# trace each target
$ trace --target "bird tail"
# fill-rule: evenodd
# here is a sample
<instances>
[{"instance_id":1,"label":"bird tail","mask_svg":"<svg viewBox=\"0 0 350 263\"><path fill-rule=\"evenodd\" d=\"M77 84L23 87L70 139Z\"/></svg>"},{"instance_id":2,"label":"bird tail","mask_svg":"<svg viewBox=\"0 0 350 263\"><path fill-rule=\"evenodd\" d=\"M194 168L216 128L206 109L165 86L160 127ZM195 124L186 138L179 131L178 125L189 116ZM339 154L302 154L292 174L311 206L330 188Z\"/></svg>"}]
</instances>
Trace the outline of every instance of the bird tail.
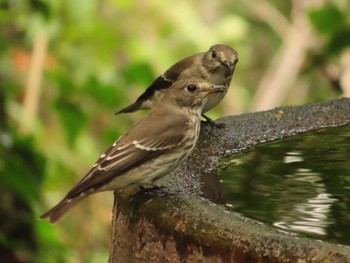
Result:
<instances>
[{"instance_id":1,"label":"bird tail","mask_svg":"<svg viewBox=\"0 0 350 263\"><path fill-rule=\"evenodd\" d=\"M115 113L115 115L123 113L129 113L137 111L141 109L142 109L142 102L140 101L136 101L136 102L130 105Z\"/></svg>"},{"instance_id":2,"label":"bird tail","mask_svg":"<svg viewBox=\"0 0 350 263\"><path fill-rule=\"evenodd\" d=\"M72 199L66 198L64 199L59 203L51 209L40 216L40 220L41 219L49 218L51 224L52 223L53 224L54 223L61 219L61 217L65 215L65 213L69 211L69 210L87 196L83 196L79 195L80 196L73 197Z\"/></svg>"}]
</instances>

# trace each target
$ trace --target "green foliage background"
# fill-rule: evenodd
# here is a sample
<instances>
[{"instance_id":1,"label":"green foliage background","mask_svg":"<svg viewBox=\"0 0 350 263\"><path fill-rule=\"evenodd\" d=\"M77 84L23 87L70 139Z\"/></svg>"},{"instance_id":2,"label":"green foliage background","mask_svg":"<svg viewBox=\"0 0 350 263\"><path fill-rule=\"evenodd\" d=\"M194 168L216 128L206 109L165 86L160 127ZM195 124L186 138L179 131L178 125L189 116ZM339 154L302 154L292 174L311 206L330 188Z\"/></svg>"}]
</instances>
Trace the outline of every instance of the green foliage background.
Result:
<instances>
[{"instance_id":1,"label":"green foliage background","mask_svg":"<svg viewBox=\"0 0 350 263\"><path fill-rule=\"evenodd\" d=\"M112 201L112 193L102 193L82 203L54 227L45 221L39 221L38 216L61 199L70 187L87 171L105 148L112 143L135 121L145 113L115 116L114 112L129 104L149 85L152 80L175 62L186 56L207 50L213 43L225 43L237 49L240 59L229 93L222 104L210 116L215 118L225 114L236 114L251 110L250 103L254 98L258 84L275 58L278 49L288 41L276 32L269 17L259 16L263 4L275 11L288 23L292 24L296 1L261 1L258 5L255 1L232 0L215 1L125 0L61 0L12 0L0 2L0 223L0 262L106 262L108 258ZM337 80L323 73L330 64L342 69L338 62L350 44L349 16L350 4L346 1L327 1L299 10L308 22L316 39L315 44L305 52L305 59L292 86L297 87L301 83L307 83L309 88L299 96L292 87L278 104L311 102L335 98L341 95L342 88ZM46 35L48 45L41 81L36 113L29 126L23 128L26 109L24 102L35 42L40 34Z\"/></svg>"}]
</instances>

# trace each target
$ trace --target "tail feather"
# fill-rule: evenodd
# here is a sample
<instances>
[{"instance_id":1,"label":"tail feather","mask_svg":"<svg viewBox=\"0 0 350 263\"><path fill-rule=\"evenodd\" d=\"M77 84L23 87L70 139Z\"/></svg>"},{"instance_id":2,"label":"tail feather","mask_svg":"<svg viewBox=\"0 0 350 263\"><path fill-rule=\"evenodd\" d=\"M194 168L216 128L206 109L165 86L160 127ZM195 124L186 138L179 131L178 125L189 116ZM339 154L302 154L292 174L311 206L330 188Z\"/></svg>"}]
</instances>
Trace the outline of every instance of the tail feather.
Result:
<instances>
[{"instance_id":1,"label":"tail feather","mask_svg":"<svg viewBox=\"0 0 350 263\"><path fill-rule=\"evenodd\" d=\"M125 113L129 113L137 111L141 109L142 103L141 101L136 101L136 102L130 105L115 113L116 115L118 114Z\"/></svg>"},{"instance_id":2,"label":"tail feather","mask_svg":"<svg viewBox=\"0 0 350 263\"><path fill-rule=\"evenodd\" d=\"M54 223L61 219L61 217L65 215L65 213L69 211L69 210L87 196L80 196L80 195L70 199L66 198L64 199L59 203L51 209L40 216L40 220L41 219L49 218L51 224L52 223L53 224Z\"/></svg>"}]
</instances>

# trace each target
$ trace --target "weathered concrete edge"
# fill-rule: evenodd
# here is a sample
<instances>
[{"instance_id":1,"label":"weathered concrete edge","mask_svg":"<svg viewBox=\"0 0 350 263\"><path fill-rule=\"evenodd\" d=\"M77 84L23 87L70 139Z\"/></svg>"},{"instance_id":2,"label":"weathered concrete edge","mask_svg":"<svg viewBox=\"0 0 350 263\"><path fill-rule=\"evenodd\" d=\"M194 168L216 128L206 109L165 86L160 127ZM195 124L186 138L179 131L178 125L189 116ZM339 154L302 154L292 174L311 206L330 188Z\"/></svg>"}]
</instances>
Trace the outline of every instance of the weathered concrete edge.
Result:
<instances>
[{"instance_id":1,"label":"weathered concrete edge","mask_svg":"<svg viewBox=\"0 0 350 263\"><path fill-rule=\"evenodd\" d=\"M252 220L242 218L232 213L227 213L224 209L196 196L199 192L193 191L193 186L198 184L198 177L203 171L217 167L222 159L227 155L263 142L271 141L326 127L345 125L350 123L350 99L340 99L333 101L322 103L291 107L282 107L269 111L225 118L218 120L227 124L228 128L223 130L218 130L208 127L204 127L199 143L190 159L171 176L171 180L165 183L172 188L181 188L183 193L179 195L160 197L146 200L142 198L129 202L127 194L117 195L114 213L112 243L110 262L121 262L122 258L134 259L140 261L156 259L167 262L190 261L195 258L212 262L223 258L225 262L247 260L254 262L296 262L301 260L317 262L350 262L350 252L349 248L291 236L267 227Z\"/></svg>"}]
</instances>

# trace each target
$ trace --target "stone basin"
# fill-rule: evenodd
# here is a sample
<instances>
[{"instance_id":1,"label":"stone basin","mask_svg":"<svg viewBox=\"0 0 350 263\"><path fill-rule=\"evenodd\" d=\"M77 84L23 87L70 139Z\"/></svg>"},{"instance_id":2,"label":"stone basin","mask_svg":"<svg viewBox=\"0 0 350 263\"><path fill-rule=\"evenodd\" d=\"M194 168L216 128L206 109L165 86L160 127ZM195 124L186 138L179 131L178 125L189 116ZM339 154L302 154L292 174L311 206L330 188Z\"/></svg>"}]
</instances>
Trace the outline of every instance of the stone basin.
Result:
<instances>
[{"instance_id":1,"label":"stone basin","mask_svg":"<svg viewBox=\"0 0 350 263\"><path fill-rule=\"evenodd\" d=\"M220 199L216 194L215 188L219 187L216 173L228 157L263 143L275 141L312 131L350 124L350 99L345 98L337 100L299 106L280 107L267 111L220 118L216 123L225 123L227 128L219 129L206 125L202 126L200 139L189 159L159 184L167 187L168 194L137 196L132 199L128 198L134 189L129 189L115 194L115 202L113 212L111 252L109 262L275 262L350 262L350 247L315 240L286 233L251 219L245 218L233 212L228 212L223 206L213 203L209 199ZM209 200L203 197L205 188Z\"/></svg>"}]
</instances>

